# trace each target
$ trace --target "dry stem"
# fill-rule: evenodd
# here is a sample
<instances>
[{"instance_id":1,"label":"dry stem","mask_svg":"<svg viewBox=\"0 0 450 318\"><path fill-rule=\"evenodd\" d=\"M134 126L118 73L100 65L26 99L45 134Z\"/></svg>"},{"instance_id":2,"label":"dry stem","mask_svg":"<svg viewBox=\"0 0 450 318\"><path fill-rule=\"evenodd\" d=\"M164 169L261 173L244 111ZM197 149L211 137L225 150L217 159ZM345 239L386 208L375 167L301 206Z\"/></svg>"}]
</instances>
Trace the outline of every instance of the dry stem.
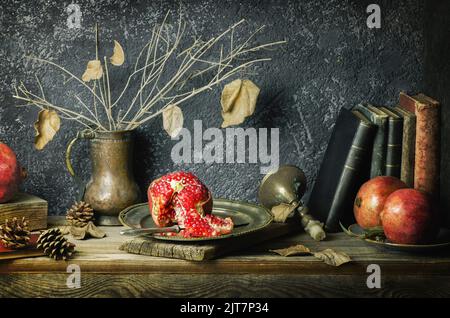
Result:
<instances>
[{"instance_id":1,"label":"dry stem","mask_svg":"<svg viewBox=\"0 0 450 318\"><path fill-rule=\"evenodd\" d=\"M22 82L15 90L14 97L26 102L26 106L32 105L41 109L53 109L61 113L63 118L73 120L92 129L105 130L135 129L160 114L172 104L180 104L201 93L212 88L257 63L271 60L267 58L246 59L247 54L272 48L286 42L279 41L253 46L249 45L256 35L262 31L263 27L258 29L247 37L242 43L236 43L235 36L236 29L243 24L244 20L239 21L217 36L205 41L196 38L188 48L179 49L183 41L186 27L180 13L175 35L172 39L169 33L167 21L169 14L168 12L160 25L153 28L151 38L142 49L136 59L133 70L129 76L123 88L113 102L111 91L109 70L107 57L103 58L104 76L100 79L95 81L92 87L63 67L53 62L35 57L30 58L55 67L75 80L91 93L93 98L92 103L86 103L78 95L74 95L77 102L81 104L83 111L78 112L65 107L55 105L46 99L43 88L38 78L36 78L42 97L32 94ZM138 88L127 107L123 108L117 107L131 86L132 81L138 81ZM187 86L196 78L206 76L211 73L210 79L203 86L182 90ZM103 124L97 109L97 102L102 106L107 121ZM96 24L95 28L96 38L96 58L98 61L98 28ZM217 46L218 48L218 58L208 58ZM222 40L229 36L229 46L227 52ZM87 105L92 104L92 108Z\"/></svg>"}]
</instances>

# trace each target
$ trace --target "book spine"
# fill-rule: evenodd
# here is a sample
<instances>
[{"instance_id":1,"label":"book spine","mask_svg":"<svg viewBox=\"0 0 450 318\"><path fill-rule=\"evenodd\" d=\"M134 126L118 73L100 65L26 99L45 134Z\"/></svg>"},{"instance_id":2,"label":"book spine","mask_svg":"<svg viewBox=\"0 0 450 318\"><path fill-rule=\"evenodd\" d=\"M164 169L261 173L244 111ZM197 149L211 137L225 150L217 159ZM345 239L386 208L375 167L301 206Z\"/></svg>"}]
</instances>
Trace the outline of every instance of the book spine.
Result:
<instances>
[{"instance_id":1,"label":"book spine","mask_svg":"<svg viewBox=\"0 0 450 318\"><path fill-rule=\"evenodd\" d=\"M403 123L402 119L397 118L389 117L388 124L388 137L386 156L386 168L385 175L400 178L401 172L402 141L403 137Z\"/></svg>"},{"instance_id":2,"label":"book spine","mask_svg":"<svg viewBox=\"0 0 450 318\"><path fill-rule=\"evenodd\" d=\"M415 153L416 131L416 121L415 116L405 116L403 124L402 154L401 169L401 180L406 183L410 188L414 187L414 180L415 158Z\"/></svg>"},{"instance_id":3,"label":"book spine","mask_svg":"<svg viewBox=\"0 0 450 318\"><path fill-rule=\"evenodd\" d=\"M439 187L440 149L439 106L419 105L416 108L416 135L415 156L414 187L419 190L426 192L433 195L438 195Z\"/></svg>"},{"instance_id":4,"label":"book spine","mask_svg":"<svg viewBox=\"0 0 450 318\"><path fill-rule=\"evenodd\" d=\"M325 224L327 230L333 232L340 231L339 222L348 225L351 221L353 215L352 211L353 201L360 186L365 181L364 174L364 168L370 157L370 152L373 146L373 142L375 126L369 125L361 121L353 139L352 145L347 156L330 208L329 214Z\"/></svg>"},{"instance_id":5,"label":"book spine","mask_svg":"<svg viewBox=\"0 0 450 318\"><path fill-rule=\"evenodd\" d=\"M370 177L372 178L383 175L385 174L386 154L386 136L387 138L386 129L386 119L379 117L374 117L374 123L378 126L377 131L375 135L373 146L372 159Z\"/></svg>"}]
</instances>

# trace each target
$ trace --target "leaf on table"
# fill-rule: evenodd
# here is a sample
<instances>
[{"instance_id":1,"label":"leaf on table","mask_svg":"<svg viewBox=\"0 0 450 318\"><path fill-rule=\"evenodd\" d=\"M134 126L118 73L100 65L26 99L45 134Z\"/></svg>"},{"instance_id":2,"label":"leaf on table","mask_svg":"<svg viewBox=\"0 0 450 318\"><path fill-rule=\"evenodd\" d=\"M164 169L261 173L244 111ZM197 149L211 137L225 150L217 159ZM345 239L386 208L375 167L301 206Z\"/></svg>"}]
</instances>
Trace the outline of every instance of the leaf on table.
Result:
<instances>
[{"instance_id":1,"label":"leaf on table","mask_svg":"<svg viewBox=\"0 0 450 318\"><path fill-rule=\"evenodd\" d=\"M96 227L92 221L91 221L86 225L82 227L72 226L71 226L69 230L74 239L81 240L91 237L96 238L102 238L106 236L106 233L97 227Z\"/></svg>"},{"instance_id":2,"label":"leaf on table","mask_svg":"<svg viewBox=\"0 0 450 318\"><path fill-rule=\"evenodd\" d=\"M92 80L96 80L101 78L103 74L103 70L102 68L101 61L99 60L92 60L88 62L86 69L83 75L82 74L82 79L84 82L88 82Z\"/></svg>"},{"instance_id":3,"label":"leaf on table","mask_svg":"<svg viewBox=\"0 0 450 318\"><path fill-rule=\"evenodd\" d=\"M271 250L269 251L274 252L282 256L288 257L286 256L301 255L310 255L311 253L310 249L303 245L299 244L297 245L291 246L287 248L281 249Z\"/></svg>"},{"instance_id":4,"label":"leaf on table","mask_svg":"<svg viewBox=\"0 0 450 318\"><path fill-rule=\"evenodd\" d=\"M351 260L350 256L345 253L341 252L337 252L331 249L325 249L324 251L318 252L313 253L313 256L321 260L327 264L330 265L335 266L339 266L346 263L351 261Z\"/></svg>"},{"instance_id":5,"label":"leaf on table","mask_svg":"<svg viewBox=\"0 0 450 318\"><path fill-rule=\"evenodd\" d=\"M47 145L47 143L51 141L56 134L60 128L60 119L56 111L44 109L39 112L37 121L35 122L34 126L36 134L34 143L36 149L41 150Z\"/></svg>"},{"instance_id":6,"label":"leaf on table","mask_svg":"<svg viewBox=\"0 0 450 318\"><path fill-rule=\"evenodd\" d=\"M114 40L114 45L113 54L110 59L111 64L116 66L120 66L124 63L125 57L125 55L122 47L118 41Z\"/></svg>"},{"instance_id":7,"label":"leaf on table","mask_svg":"<svg viewBox=\"0 0 450 318\"><path fill-rule=\"evenodd\" d=\"M98 238L102 238L106 236L106 233L102 230L95 226L93 222L89 222L87 226L88 228L87 232L89 233L91 237Z\"/></svg>"},{"instance_id":8,"label":"leaf on table","mask_svg":"<svg viewBox=\"0 0 450 318\"><path fill-rule=\"evenodd\" d=\"M59 228L62 234L65 235L70 234L70 230L71 226L65 225L63 226L59 226Z\"/></svg>"},{"instance_id":9,"label":"leaf on table","mask_svg":"<svg viewBox=\"0 0 450 318\"><path fill-rule=\"evenodd\" d=\"M175 105L169 105L163 112L163 124L164 130L172 137L170 138L175 138L179 133L181 130L183 126L184 119L183 114L181 108Z\"/></svg>"},{"instance_id":10,"label":"leaf on table","mask_svg":"<svg viewBox=\"0 0 450 318\"><path fill-rule=\"evenodd\" d=\"M289 215L295 210L296 206L294 205L282 203L281 204L276 206L272 207L271 212L274 217L274 221L277 222L281 222L281 223L285 222Z\"/></svg>"},{"instance_id":11,"label":"leaf on table","mask_svg":"<svg viewBox=\"0 0 450 318\"><path fill-rule=\"evenodd\" d=\"M224 86L221 97L222 112L223 122L221 127L225 128L229 126L236 125L243 123L246 117L250 116L255 112L256 103L260 90L252 81L238 79Z\"/></svg>"},{"instance_id":12,"label":"leaf on table","mask_svg":"<svg viewBox=\"0 0 450 318\"><path fill-rule=\"evenodd\" d=\"M74 239L78 240L82 240L86 238L87 234L87 227L88 225L83 226L85 227L81 227L71 226L70 229L70 233Z\"/></svg>"}]
</instances>

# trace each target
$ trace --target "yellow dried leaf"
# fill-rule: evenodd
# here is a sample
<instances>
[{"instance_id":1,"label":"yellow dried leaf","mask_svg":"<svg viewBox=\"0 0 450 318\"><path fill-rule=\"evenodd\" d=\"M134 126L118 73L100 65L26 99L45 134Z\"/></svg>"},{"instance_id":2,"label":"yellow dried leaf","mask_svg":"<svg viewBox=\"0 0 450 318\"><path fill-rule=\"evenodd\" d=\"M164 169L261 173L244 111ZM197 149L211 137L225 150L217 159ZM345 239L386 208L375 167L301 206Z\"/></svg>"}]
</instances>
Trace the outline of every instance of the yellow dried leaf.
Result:
<instances>
[{"instance_id":1,"label":"yellow dried leaf","mask_svg":"<svg viewBox=\"0 0 450 318\"><path fill-rule=\"evenodd\" d=\"M223 120L222 128L225 128L229 126L241 124L245 119L247 117L252 115L255 111L256 103L260 90L252 81L238 79L224 86L221 97L222 113Z\"/></svg>"},{"instance_id":2,"label":"yellow dried leaf","mask_svg":"<svg viewBox=\"0 0 450 318\"><path fill-rule=\"evenodd\" d=\"M175 105L172 105L163 111L163 126L165 130L171 137L171 138L175 138L179 133L182 129L184 120L182 111L179 107Z\"/></svg>"},{"instance_id":3,"label":"yellow dried leaf","mask_svg":"<svg viewBox=\"0 0 450 318\"><path fill-rule=\"evenodd\" d=\"M82 74L82 79L84 82L88 82L92 80L100 79L102 77L103 73L102 65L100 60L92 60L88 62L87 67L83 75Z\"/></svg>"},{"instance_id":4,"label":"yellow dried leaf","mask_svg":"<svg viewBox=\"0 0 450 318\"><path fill-rule=\"evenodd\" d=\"M270 250L270 251L286 257L288 256L299 255L307 255L311 254L311 253L310 249L303 245L299 244L297 245L291 246L287 248L282 249Z\"/></svg>"},{"instance_id":5,"label":"yellow dried leaf","mask_svg":"<svg viewBox=\"0 0 450 318\"><path fill-rule=\"evenodd\" d=\"M36 149L41 150L46 146L49 141L51 141L60 128L60 119L56 111L50 110L41 110L38 115L38 119L35 123L34 126L36 133L35 140L34 144Z\"/></svg>"},{"instance_id":6,"label":"yellow dried leaf","mask_svg":"<svg viewBox=\"0 0 450 318\"><path fill-rule=\"evenodd\" d=\"M320 252L313 253L314 257L318 258L324 262L329 265L335 266L339 266L346 263L351 261L351 260L350 256L345 253L341 252L335 252L334 250L330 249L326 249Z\"/></svg>"},{"instance_id":7,"label":"yellow dried leaf","mask_svg":"<svg viewBox=\"0 0 450 318\"><path fill-rule=\"evenodd\" d=\"M289 215L295 210L296 206L288 204L282 203L281 204L276 206L272 207L271 212L274 217L274 221L277 222L285 222Z\"/></svg>"},{"instance_id":8,"label":"yellow dried leaf","mask_svg":"<svg viewBox=\"0 0 450 318\"><path fill-rule=\"evenodd\" d=\"M113 54L110 59L111 64L115 65L116 66L120 66L124 63L125 57L125 55L122 47L118 41L114 40L114 45Z\"/></svg>"}]
</instances>

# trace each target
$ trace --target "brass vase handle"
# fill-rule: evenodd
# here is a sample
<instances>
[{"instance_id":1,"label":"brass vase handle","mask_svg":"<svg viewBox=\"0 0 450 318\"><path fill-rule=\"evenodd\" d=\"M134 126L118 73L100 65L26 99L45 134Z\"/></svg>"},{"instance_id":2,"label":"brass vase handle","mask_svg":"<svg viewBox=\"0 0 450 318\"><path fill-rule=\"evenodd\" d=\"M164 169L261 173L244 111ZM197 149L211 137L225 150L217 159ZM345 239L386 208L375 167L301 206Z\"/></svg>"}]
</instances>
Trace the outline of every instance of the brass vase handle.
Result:
<instances>
[{"instance_id":1,"label":"brass vase handle","mask_svg":"<svg viewBox=\"0 0 450 318\"><path fill-rule=\"evenodd\" d=\"M68 171L72 177L75 177L75 173L71 162L71 156L72 148L76 142L80 139L91 139L95 138L95 132L94 132L90 130L84 130L79 132L78 132L76 137L75 138L71 140L66 149L65 159L66 163L66 166Z\"/></svg>"}]
</instances>

